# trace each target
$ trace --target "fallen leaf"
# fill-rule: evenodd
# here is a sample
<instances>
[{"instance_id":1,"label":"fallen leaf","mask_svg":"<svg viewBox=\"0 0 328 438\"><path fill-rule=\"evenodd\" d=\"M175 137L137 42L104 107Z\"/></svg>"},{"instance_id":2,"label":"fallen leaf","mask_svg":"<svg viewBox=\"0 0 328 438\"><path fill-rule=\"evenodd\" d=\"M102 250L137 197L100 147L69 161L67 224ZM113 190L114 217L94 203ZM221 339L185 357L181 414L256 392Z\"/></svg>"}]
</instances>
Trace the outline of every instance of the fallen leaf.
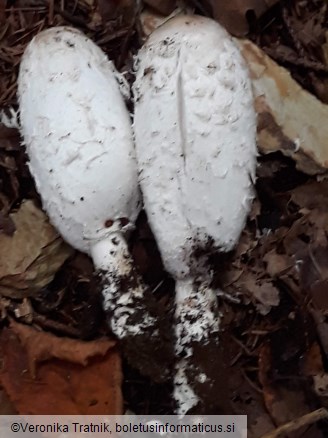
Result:
<instances>
[{"instance_id":1,"label":"fallen leaf","mask_svg":"<svg viewBox=\"0 0 328 438\"><path fill-rule=\"evenodd\" d=\"M262 394L254 388L244 376L240 363L231 368L230 384L232 397L233 411L235 415L247 415L247 423L248 429L247 438L259 438L266 433L274 428L274 424L264 404Z\"/></svg>"},{"instance_id":2,"label":"fallen leaf","mask_svg":"<svg viewBox=\"0 0 328 438\"><path fill-rule=\"evenodd\" d=\"M210 0L210 4L212 8L213 17L224 26L225 26L232 35L239 36L247 35L249 28L247 17L247 14L251 12L254 14L255 18L258 18L271 7L280 0L231 0L227 2L218 1L214 0Z\"/></svg>"},{"instance_id":3,"label":"fallen leaf","mask_svg":"<svg viewBox=\"0 0 328 438\"><path fill-rule=\"evenodd\" d=\"M140 15L140 25L142 32L142 37L147 37L156 29L167 21L176 16L181 15L185 15L192 14L194 11L186 6L185 8L178 7L173 10L169 15L164 15L146 6L142 11Z\"/></svg>"},{"instance_id":4,"label":"fallen leaf","mask_svg":"<svg viewBox=\"0 0 328 438\"><path fill-rule=\"evenodd\" d=\"M148 37L153 31L168 20L168 17L156 12L148 8L146 8L141 12L140 17L140 21L142 32L144 37Z\"/></svg>"},{"instance_id":5,"label":"fallen leaf","mask_svg":"<svg viewBox=\"0 0 328 438\"><path fill-rule=\"evenodd\" d=\"M59 338L49 333L39 332L33 328L16 323L12 323L10 327L2 330L0 337L0 355L1 359L0 382L17 410L20 414L43 415L75 415L79 414L88 415L106 414L111 415L122 414L122 398L121 389L122 377L120 357L113 341L106 339L87 342L65 338Z\"/></svg>"},{"instance_id":6,"label":"fallen leaf","mask_svg":"<svg viewBox=\"0 0 328 438\"><path fill-rule=\"evenodd\" d=\"M327 407L328 403L328 375L327 373L324 373L313 376L314 388L315 391L318 396L321 400L323 406Z\"/></svg>"},{"instance_id":7,"label":"fallen leaf","mask_svg":"<svg viewBox=\"0 0 328 438\"><path fill-rule=\"evenodd\" d=\"M278 254L275 250L271 250L264 255L263 261L267 263L266 271L271 277L275 277L285 273L289 271L294 265L294 261L287 255L283 254Z\"/></svg>"},{"instance_id":8,"label":"fallen leaf","mask_svg":"<svg viewBox=\"0 0 328 438\"><path fill-rule=\"evenodd\" d=\"M16 230L16 229L15 225L12 219L9 216L5 216L0 210L0 232L5 232L3 233L9 236L13 236L13 235Z\"/></svg>"},{"instance_id":9,"label":"fallen leaf","mask_svg":"<svg viewBox=\"0 0 328 438\"><path fill-rule=\"evenodd\" d=\"M265 315L269 313L272 307L278 306L280 302L280 298L278 289L273 285L270 279L257 279L253 276L248 273L239 281L240 285L246 289L251 296L255 298L255 304L259 312L263 315Z\"/></svg>"},{"instance_id":10,"label":"fallen leaf","mask_svg":"<svg viewBox=\"0 0 328 438\"><path fill-rule=\"evenodd\" d=\"M285 68L281 67L254 44L247 40L236 40L240 48L250 70L255 100L255 105L258 116L258 145L261 152L265 154L270 152L279 151L295 160L297 168L311 175L328 173L328 150L326 146L326 140L328 136L328 125L326 121L328 117L328 107L299 85Z\"/></svg>"},{"instance_id":11,"label":"fallen leaf","mask_svg":"<svg viewBox=\"0 0 328 438\"><path fill-rule=\"evenodd\" d=\"M176 6L176 1L174 0L144 0L144 3L149 4L147 5L153 8L153 9L163 15L168 15L173 12Z\"/></svg>"},{"instance_id":12,"label":"fallen leaf","mask_svg":"<svg viewBox=\"0 0 328 438\"><path fill-rule=\"evenodd\" d=\"M14 298L24 298L35 294L43 287L52 281L55 274L59 268L69 256L73 253L73 249L64 242L49 222L46 215L42 211L36 207L32 201L28 200L23 203L17 212L9 215L16 229L15 233L11 236L0 234L0 292L2 295Z\"/></svg>"},{"instance_id":13,"label":"fallen leaf","mask_svg":"<svg viewBox=\"0 0 328 438\"><path fill-rule=\"evenodd\" d=\"M320 346L317 342L313 342L313 344L307 349L305 353L304 358L302 365L302 374L308 376L312 376L321 375L324 373L324 369L321 352Z\"/></svg>"},{"instance_id":14,"label":"fallen leaf","mask_svg":"<svg viewBox=\"0 0 328 438\"><path fill-rule=\"evenodd\" d=\"M298 187L297 187L290 193L292 201L296 203L300 208L306 208L309 210L318 209L322 214L328 215L328 182L326 181L319 182L315 181L311 181Z\"/></svg>"},{"instance_id":15,"label":"fallen leaf","mask_svg":"<svg viewBox=\"0 0 328 438\"><path fill-rule=\"evenodd\" d=\"M4 390L0 389L0 415L17 415L17 412L9 398Z\"/></svg>"},{"instance_id":16,"label":"fallen leaf","mask_svg":"<svg viewBox=\"0 0 328 438\"><path fill-rule=\"evenodd\" d=\"M49 333L41 331L38 331L27 325L20 324L12 321L11 326L12 331L18 336L23 347L25 348L28 359L29 369L34 377L36 370L37 364L52 358L64 360L74 363L80 364L85 366L89 358L96 355L104 355L109 349L115 345L115 341L110 341L107 339L102 339L95 342L86 342L78 341L68 338L62 338L56 337Z\"/></svg>"},{"instance_id":17,"label":"fallen leaf","mask_svg":"<svg viewBox=\"0 0 328 438\"><path fill-rule=\"evenodd\" d=\"M282 382L274 381L272 378L273 371L272 356L275 353L268 343L261 347L259 358L259 378L263 388L263 394L266 407L277 426L282 425L300 417L305 414L311 412L312 405L308 404L305 385L300 382L288 382L287 378ZM316 424L309 427L299 428L295 434L288 434L288 437L293 438L299 437L310 438L314 436L320 438L324 436Z\"/></svg>"}]
</instances>

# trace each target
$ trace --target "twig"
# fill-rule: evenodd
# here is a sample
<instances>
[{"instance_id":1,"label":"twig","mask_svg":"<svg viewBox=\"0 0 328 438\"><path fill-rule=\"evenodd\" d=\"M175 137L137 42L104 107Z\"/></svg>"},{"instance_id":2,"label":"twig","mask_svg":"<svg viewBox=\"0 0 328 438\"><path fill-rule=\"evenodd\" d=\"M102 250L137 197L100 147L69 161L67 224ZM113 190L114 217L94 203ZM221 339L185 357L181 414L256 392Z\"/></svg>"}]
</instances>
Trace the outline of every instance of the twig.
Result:
<instances>
[{"instance_id":1,"label":"twig","mask_svg":"<svg viewBox=\"0 0 328 438\"><path fill-rule=\"evenodd\" d=\"M247 346L246 346L240 341L236 338L237 337L232 336L232 340L239 346L240 346L245 353L249 356L252 357L256 355L256 353L249 350Z\"/></svg>"},{"instance_id":2,"label":"twig","mask_svg":"<svg viewBox=\"0 0 328 438\"><path fill-rule=\"evenodd\" d=\"M279 427L275 430L268 433L262 436L261 438L278 438L282 437L286 434L297 430L305 426L307 426L321 420L328 420L328 412L325 408L321 408L310 413L306 414Z\"/></svg>"},{"instance_id":3,"label":"twig","mask_svg":"<svg viewBox=\"0 0 328 438\"><path fill-rule=\"evenodd\" d=\"M250 379L247 375L245 371L246 370L242 370L242 374L244 378L253 389L258 393L262 395L263 395L263 390Z\"/></svg>"}]
</instances>

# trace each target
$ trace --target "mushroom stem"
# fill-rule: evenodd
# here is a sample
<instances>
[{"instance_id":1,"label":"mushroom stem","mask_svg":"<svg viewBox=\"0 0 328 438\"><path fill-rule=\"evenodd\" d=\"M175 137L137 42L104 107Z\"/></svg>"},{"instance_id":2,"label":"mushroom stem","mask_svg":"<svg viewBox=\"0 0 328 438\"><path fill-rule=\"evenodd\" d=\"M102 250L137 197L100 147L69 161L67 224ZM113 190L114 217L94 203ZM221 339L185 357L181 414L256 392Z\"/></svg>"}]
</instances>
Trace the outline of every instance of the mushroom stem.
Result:
<instances>
[{"instance_id":1,"label":"mushroom stem","mask_svg":"<svg viewBox=\"0 0 328 438\"><path fill-rule=\"evenodd\" d=\"M176 414L183 415L187 413L202 413L202 408L210 409L213 397L213 392L217 378L216 374L215 363L218 356L219 341L218 337L219 331L219 318L215 293L209 287L207 282L198 283L190 279L185 280L178 280L176 284L176 342L175 346L176 360L176 371L174 379L174 396L176 403ZM215 399L217 398L216 390Z\"/></svg>"},{"instance_id":2,"label":"mushroom stem","mask_svg":"<svg viewBox=\"0 0 328 438\"><path fill-rule=\"evenodd\" d=\"M169 330L165 327L166 319L161 313L155 300L150 291L145 285L136 271L131 257L129 253L126 241L122 233L118 231L99 241L92 245L91 254L94 264L101 281L102 293L104 301L104 309L108 317L112 332L119 338L126 357L131 360L133 366L137 368L157 381L162 381L167 378L169 371L170 357L173 361L173 352L171 352ZM163 371L162 364L168 368ZM152 357L153 361L148 360Z\"/></svg>"},{"instance_id":3,"label":"mushroom stem","mask_svg":"<svg viewBox=\"0 0 328 438\"><path fill-rule=\"evenodd\" d=\"M131 336L137 335L154 328L156 324L156 320L147 311L140 319L136 319L136 313L141 304L143 306L143 299L145 288L135 271L131 258L128 251L127 244L121 232L115 232L108 237L96 243L92 248L91 252L94 264L103 279L103 288L102 292L104 300L104 309L111 317L111 327L114 334L120 339Z\"/></svg>"}]
</instances>

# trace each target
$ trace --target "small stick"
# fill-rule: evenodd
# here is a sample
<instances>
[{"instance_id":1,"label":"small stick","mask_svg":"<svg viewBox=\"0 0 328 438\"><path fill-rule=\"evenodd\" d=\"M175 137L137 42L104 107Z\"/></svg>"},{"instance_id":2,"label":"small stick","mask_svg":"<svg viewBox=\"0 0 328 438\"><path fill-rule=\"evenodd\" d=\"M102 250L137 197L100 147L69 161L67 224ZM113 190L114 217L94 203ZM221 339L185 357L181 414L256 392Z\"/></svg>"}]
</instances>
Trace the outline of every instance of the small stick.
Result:
<instances>
[{"instance_id":1,"label":"small stick","mask_svg":"<svg viewBox=\"0 0 328 438\"><path fill-rule=\"evenodd\" d=\"M297 430L305 426L310 425L318 421L323 420L328 420L328 412L326 408L321 408L309 413L304 415L283 425L279 427L275 430L268 433L262 436L261 438L278 438L282 437L286 434Z\"/></svg>"}]
</instances>

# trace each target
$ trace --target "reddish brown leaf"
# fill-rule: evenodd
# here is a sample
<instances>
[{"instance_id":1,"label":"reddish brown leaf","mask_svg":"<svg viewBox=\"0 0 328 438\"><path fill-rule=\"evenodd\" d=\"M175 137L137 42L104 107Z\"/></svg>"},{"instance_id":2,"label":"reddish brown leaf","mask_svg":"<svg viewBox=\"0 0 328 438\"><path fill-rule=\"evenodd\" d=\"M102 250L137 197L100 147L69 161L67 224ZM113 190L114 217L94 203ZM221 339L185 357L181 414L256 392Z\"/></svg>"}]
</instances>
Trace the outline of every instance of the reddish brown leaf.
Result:
<instances>
[{"instance_id":1,"label":"reddish brown leaf","mask_svg":"<svg viewBox=\"0 0 328 438\"><path fill-rule=\"evenodd\" d=\"M310 347L305 353L305 354L302 366L302 371L304 375L309 376L314 376L318 374L322 374L324 373L324 369L321 352L319 344L315 341Z\"/></svg>"},{"instance_id":2,"label":"reddish brown leaf","mask_svg":"<svg viewBox=\"0 0 328 438\"><path fill-rule=\"evenodd\" d=\"M87 342L65 338L59 338L48 333L40 332L30 327L15 323L12 323L10 328L2 331L0 338L2 367L0 373L0 381L19 413L24 414L72 414L122 414L122 401L121 386L122 378L120 357L115 347L115 342L105 339Z\"/></svg>"}]
</instances>

